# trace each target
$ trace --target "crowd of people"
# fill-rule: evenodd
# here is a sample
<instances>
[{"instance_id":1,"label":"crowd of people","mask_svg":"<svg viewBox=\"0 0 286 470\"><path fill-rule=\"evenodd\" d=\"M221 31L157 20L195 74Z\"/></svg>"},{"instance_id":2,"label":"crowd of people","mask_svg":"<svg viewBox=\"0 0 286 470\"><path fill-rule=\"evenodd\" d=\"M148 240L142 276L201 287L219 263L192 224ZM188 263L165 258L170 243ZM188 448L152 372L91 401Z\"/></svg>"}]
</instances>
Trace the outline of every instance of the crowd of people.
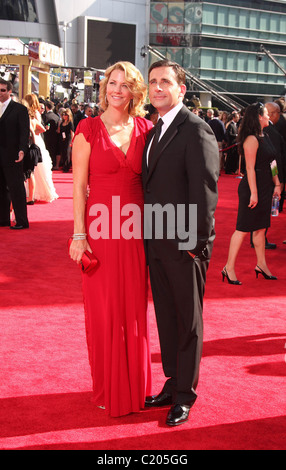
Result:
<instances>
[{"instance_id":1,"label":"crowd of people","mask_svg":"<svg viewBox=\"0 0 286 470\"><path fill-rule=\"evenodd\" d=\"M73 171L74 232L69 250L70 258L81 266L84 257L96 256L98 262L92 271L83 272L83 288L86 319L86 333L95 404L115 418L149 407L170 406L166 420L167 426L178 426L188 421L190 410L196 400L203 339L203 301L207 271L211 257L215 235L214 216L218 199L217 185L220 172L242 176L239 188L239 205L236 229L231 238L227 262L222 270L223 279L234 285L241 285L236 276L235 265L238 253L245 235L250 232L257 257L256 276L262 275L266 280L277 280L268 267L265 259L266 231L270 227L272 195L279 197L282 212L286 172L286 126L285 109L282 101L250 104L243 112L222 113L210 108L205 115L197 108L190 110L184 104L186 91L184 70L174 62L164 60L153 63L149 70L149 97L151 104L146 107L147 87L139 70L130 62L119 62L108 68L100 85L100 105L55 102L28 94L22 104L11 104L11 85L0 78L0 226L10 226L9 207L11 200L15 211L17 229L29 228L26 205L40 199L52 201L58 197L53 186L52 171ZM163 369L166 379L162 390L156 395L151 394L151 362L148 332L147 303L148 282L147 265L149 269L160 343ZM144 220L144 228L151 226L150 236L143 238L142 214L146 206L185 207L184 227L179 226L179 216L175 223L176 237L170 237L168 224L161 226L162 234L158 237L151 219ZM130 222L125 211L132 206L138 208L141 217L133 217L129 228L135 236L126 237L121 230L115 232L112 225L118 216L125 216L124 223ZM190 247L186 239L186 224L190 217L189 207L197 206L197 227L195 241ZM39 149L40 157L32 159L26 174L28 197L25 192L22 161L33 145ZM120 199L117 214L113 214L114 196ZM7 137L12 128L15 133L15 142ZM112 227L112 236L101 234L107 228ZM101 216L96 218L100 206Z\"/></svg>"},{"instance_id":2,"label":"crowd of people","mask_svg":"<svg viewBox=\"0 0 286 470\"><path fill-rule=\"evenodd\" d=\"M66 99L53 101L38 97L38 110L41 114L41 122L45 127L44 141L52 159L52 171L60 170L67 173L72 167L72 148L71 144L79 122L83 119L100 116L103 111L97 103L79 103L74 99L69 101ZM213 131L217 141L220 159L220 172L241 176L246 172L245 159L239 154L237 141L239 128L246 109L231 112L210 107L206 112L199 108L195 107L191 111L209 124ZM280 210L282 210L284 199L284 185L286 177L286 151L283 147L286 140L285 133L286 107L283 98L266 104L269 115L270 123L265 132L270 132L278 150L277 161L281 183L281 197ZM147 112L146 118L156 124L158 117L158 111L149 103L145 108ZM276 131L281 135L284 143L278 143L273 135Z\"/></svg>"},{"instance_id":3,"label":"crowd of people","mask_svg":"<svg viewBox=\"0 0 286 470\"><path fill-rule=\"evenodd\" d=\"M255 249L257 257L256 275L262 274L265 279L276 280L276 276L272 275L267 265L265 257L265 249L275 249L277 244L268 242L267 235L270 224L271 205L273 196L279 198L279 212L282 212L285 196L286 168L286 105L284 99L279 99L272 102L268 102L264 105L260 103L249 106L239 112L235 111L231 113L221 112L209 108L205 116L201 110L194 107L193 111L208 123L214 132L217 141L220 154L220 171L224 170L226 174L235 174L243 178L239 187L239 209L236 229L231 239L227 262L222 271L223 281L225 277L230 284L241 285L236 276L235 265L240 248L246 233L250 232L250 244ZM270 164L275 161L277 171L274 175L270 170ZM250 137L254 138L254 146L249 145Z\"/></svg>"},{"instance_id":4,"label":"crowd of people","mask_svg":"<svg viewBox=\"0 0 286 470\"><path fill-rule=\"evenodd\" d=\"M245 113L245 108L238 111L229 112L225 111L220 111L216 109L208 109L205 114L200 108L193 108L192 111L206 121L211 127L216 137L220 153L220 170L224 170L226 174L236 174L242 177L245 172L245 159L240 156L238 149L238 134L241 122ZM286 168L286 159L284 146L286 142L286 104L284 99L279 99L265 104L268 111L270 121L268 126L263 130L267 133L275 134L276 130L281 136L284 142L278 144L277 154L278 152L277 161L281 182L285 182ZM277 134L275 145L277 146ZM276 139L273 136L273 141Z\"/></svg>"},{"instance_id":5,"label":"crowd of people","mask_svg":"<svg viewBox=\"0 0 286 470\"><path fill-rule=\"evenodd\" d=\"M98 113L98 106L84 103L79 104L74 100L70 102L66 99L60 101L58 100L52 101L43 97L37 97L33 95L37 101L37 113L40 113L40 123L44 126L43 137L46 148L49 152L52 163L52 171L56 171L60 170L67 173L71 168L71 160L72 148L71 144L78 124L81 120L90 117L95 117Z\"/></svg>"}]
</instances>

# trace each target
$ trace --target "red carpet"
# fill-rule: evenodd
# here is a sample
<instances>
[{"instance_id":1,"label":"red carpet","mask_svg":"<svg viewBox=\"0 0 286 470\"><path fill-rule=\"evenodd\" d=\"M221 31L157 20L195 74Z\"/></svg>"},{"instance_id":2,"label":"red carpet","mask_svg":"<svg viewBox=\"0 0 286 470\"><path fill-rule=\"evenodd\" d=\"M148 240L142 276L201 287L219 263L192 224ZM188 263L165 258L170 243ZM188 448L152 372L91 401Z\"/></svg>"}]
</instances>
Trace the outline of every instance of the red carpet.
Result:
<instances>
[{"instance_id":1,"label":"red carpet","mask_svg":"<svg viewBox=\"0 0 286 470\"><path fill-rule=\"evenodd\" d=\"M267 252L268 266L278 278L277 282L254 278L255 255L247 239L241 251L237 266L237 275L244 285L232 286L222 282L220 271L225 263L230 237L234 229L237 205L237 187L240 180L231 176L221 176L219 183L219 203L216 215L217 235L212 261L209 269L204 311L205 325L204 349L197 403L192 409L188 423L173 430L165 425L167 409L147 410L124 418L110 419L90 402L91 381L86 349L80 275L78 269L67 257L66 241L72 230L72 174L54 173L55 184L61 199L51 204L38 204L29 207L30 230L15 233L6 228L0 228L0 253L1 259L0 282L1 373L0 388L0 449L5 450L95 450L116 450L137 449L141 450L244 449L285 449L286 435L286 369L285 356L286 334L285 316L286 286L286 245L281 244L286 238L286 211L273 220L268 235L269 241L277 243L277 249ZM164 381L152 303L150 301L150 321L153 373L153 392L158 393Z\"/></svg>"}]
</instances>

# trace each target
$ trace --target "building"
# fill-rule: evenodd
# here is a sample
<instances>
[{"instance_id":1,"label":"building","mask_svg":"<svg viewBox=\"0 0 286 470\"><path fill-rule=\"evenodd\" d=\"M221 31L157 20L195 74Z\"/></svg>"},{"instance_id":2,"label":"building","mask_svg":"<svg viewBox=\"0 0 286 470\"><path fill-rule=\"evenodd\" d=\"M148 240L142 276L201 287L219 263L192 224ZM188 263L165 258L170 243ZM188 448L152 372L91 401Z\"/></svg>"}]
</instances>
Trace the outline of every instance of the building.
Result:
<instances>
[{"instance_id":1,"label":"building","mask_svg":"<svg viewBox=\"0 0 286 470\"><path fill-rule=\"evenodd\" d=\"M151 1L150 40L150 45L165 56L179 63L194 76L198 77L204 82L209 84L221 93L231 97L235 96L241 104L250 103L258 100L265 101L285 95L285 73L277 67L276 61L286 70L286 0L235 0L212 0L208 1L188 0L178 2L165 0L165 1ZM207 93L202 93L203 101L207 103L209 97ZM265 54L261 48L262 44L271 55ZM190 83L191 90L195 92L199 89ZM157 59L153 56L152 61Z\"/></svg>"},{"instance_id":2,"label":"building","mask_svg":"<svg viewBox=\"0 0 286 470\"><path fill-rule=\"evenodd\" d=\"M18 38L27 45L31 41L40 41L62 47L65 53L65 63L70 67L86 67L103 69L118 60L130 60L143 72L147 69L148 65L140 53L142 45L148 43L150 4L145 0L25 0L1 0L0 17L0 38Z\"/></svg>"}]
</instances>

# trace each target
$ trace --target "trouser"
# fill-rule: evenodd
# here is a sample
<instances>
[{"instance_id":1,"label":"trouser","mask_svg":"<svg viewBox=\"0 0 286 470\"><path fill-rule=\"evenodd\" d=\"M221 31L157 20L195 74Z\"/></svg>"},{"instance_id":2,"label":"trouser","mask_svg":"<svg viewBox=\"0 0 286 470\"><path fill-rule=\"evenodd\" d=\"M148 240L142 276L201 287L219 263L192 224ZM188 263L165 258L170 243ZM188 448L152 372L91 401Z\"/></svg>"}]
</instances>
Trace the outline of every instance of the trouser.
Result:
<instances>
[{"instance_id":1,"label":"trouser","mask_svg":"<svg viewBox=\"0 0 286 470\"><path fill-rule=\"evenodd\" d=\"M285 199L285 185L284 183L283 191L281 193L281 197L279 207L279 212L282 212L283 211L283 207Z\"/></svg>"},{"instance_id":2,"label":"trouser","mask_svg":"<svg viewBox=\"0 0 286 470\"><path fill-rule=\"evenodd\" d=\"M12 166L0 166L0 225L10 225L10 206L12 201L13 207L17 224L27 227L29 226L27 214L26 194L24 182L23 164L22 162L16 163Z\"/></svg>"},{"instance_id":3,"label":"trouser","mask_svg":"<svg viewBox=\"0 0 286 470\"><path fill-rule=\"evenodd\" d=\"M239 164L239 158L237 150L237 148L235 147L228 149L225 166L225 172L228 174L234 173L237 171Z\"/></svg>"},{"instance_id":4,"label":"trouser","mask_svg":"<svg viewBox=\"0 0 286 470\"><path fill-rule=\"evenodd\" d=\"M181 252L179 260L173 260L169 258L157 258L152 249L152 241L148 245L148 254L151 286L152 290L159 336L163 369L167 380L163 389L167 393L172 394L174 403L185 404L191 404L197 399L196 388L198 383L200 362L202 354L203 336L203 299L205 288L206 274L209 262L198 259L193 260L187 252Z\"/></svg>"}]
</instances>

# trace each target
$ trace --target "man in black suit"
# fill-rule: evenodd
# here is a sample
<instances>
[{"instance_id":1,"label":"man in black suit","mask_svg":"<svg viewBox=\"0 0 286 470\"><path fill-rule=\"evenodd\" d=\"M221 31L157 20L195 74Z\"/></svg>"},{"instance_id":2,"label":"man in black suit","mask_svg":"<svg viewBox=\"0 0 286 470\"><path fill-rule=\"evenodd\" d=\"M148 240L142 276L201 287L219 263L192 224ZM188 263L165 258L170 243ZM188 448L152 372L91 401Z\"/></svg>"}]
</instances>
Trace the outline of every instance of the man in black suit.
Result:
<instances>
[{"instance_id":1,"label":"man in black suit","mask_svg":"<svg viewBox=\"0 0 286 470\"><path fill-rule=\"evenodd\" d=\"M278 112L274 113L275 117L275 126L278 131L282 136L284 140L285 144L286 144L286 112L284 108L284 106L281 100L276 100L274 103L278 106L277 111Z\"/></svg>"},{"instance_id":2,"label":"man in black suit","mask_svg":"<svg viewBox=\"0 0 286 470\"><path fill-rule=\"evenodd\" d=\"M73 114L74 131L76 131L77 126L79 122L83 119L83 114L79 109L79 107L77 103L73 103L71 106L71 110Z\"/></svg>"},{"instance_id":3,"label":"man in black suit","mask_svg":"<svg viewBox=\"0 0 286 470\"><path fill-rule=\"evenodd\" d=\"M44 139L46 147L49 153L53 163L53 166L56 167L57 163L57 156L59 153L59 135L57 132L58 126L60 119L58 115L53 112L54 108L54 104L50 101L47 101L45 105L46 105L46 112L44 118L45 125L46 131L44 134Z\"/></svg>"},{"instance_id":4,"label":"man in black suit","mask_svg":"<svg viewBox=\"0 0 286 470\"><path fill-rule=\"evenodd\" d=\"M147 397L145 403L147 407L172 405L169 411L166 423L172 427L188 421L189 411L197 397L196 388L198 381L203 339L203 326L202 309L207 269L209 264L215 235L214 226L214 214L218 200L217 185L219 170L219 158L217 142L211 128L201 119L189 111L182 103L186 91L184 71L178 64L163 60L152 65L149 71L149 95L151 103L159 112L159 121L148 137L143 157L142 171L145 200L145 245L160 341L163 369L167 379L162 390L158 395ZM155 210L155 220L158 208L174 209L176 216L163 223L161 229L163 236L156 236L157 226L153 227L154 216L151 212L150 207ZM159 141L153 151L153 145L158 129L162 125Z\"/></svg>"},{"instance_id":5,"label":"man in black suit","mask_svg":"<svg viewBox=\"0 0 286 470\"><path fill-rule=\"evenodd\" d=\"M225 170L226 174L232 174L236 173L239 167L239 157L237 148L238 124L239 119L239 115L235 110L232 114L232 119L228 125L226 131L226 137L228 146L230 147L227 153L226 161L225 166Z\"/></svg>"},{"instance_id":6,"label":"man in black suit","mask_svg":"<svg viewBox=\"0 0 286 470\"><path fill-rule=\"evenodd\" d=\"M26 193L24 183L23 160L28 148L30 127L27 107L15 102L11 98L12 88L12 84L0 78L0 226L10 226L10 206L12 201L13 207L16 219L16 225L9 227L12 229L24 229L29 227L27 214Z\"/></svg>"},{"instance_id":7,"label":"man in black suit","mask_svg":"<svg viewBox=\"0 0 286 470\"><path fill-rule=\"evenodd\" d=\"M283 134L279 132L279 126L277 129L277 124L280 118L280 108L275 102L265 103L265 107L267 108L270 119L269 126L264 129L264 133L268 134L275 149L276 153L276 159L278 168L278 172L279 180L281 184L281 191L280 210L282 210L285 197L286 168L286 142L283 138Z\"/></svg>"},{"instance_id":8,"label":"man in black suit","mask_svg":"<svg viewBox=\"0 0 286 470\"><path fill-rule=\"evenodd\" d=\"M222 150L223 146L223 142L226 141L226 134L225 127L223 123L219 118L219 115L217 110L210 109L209 112L209 116L210 118L208 122L215 135L217 141L218 147L220 154L220 169L222 170L224 166L224 156Z\"/></svg>"}]
</instances>

